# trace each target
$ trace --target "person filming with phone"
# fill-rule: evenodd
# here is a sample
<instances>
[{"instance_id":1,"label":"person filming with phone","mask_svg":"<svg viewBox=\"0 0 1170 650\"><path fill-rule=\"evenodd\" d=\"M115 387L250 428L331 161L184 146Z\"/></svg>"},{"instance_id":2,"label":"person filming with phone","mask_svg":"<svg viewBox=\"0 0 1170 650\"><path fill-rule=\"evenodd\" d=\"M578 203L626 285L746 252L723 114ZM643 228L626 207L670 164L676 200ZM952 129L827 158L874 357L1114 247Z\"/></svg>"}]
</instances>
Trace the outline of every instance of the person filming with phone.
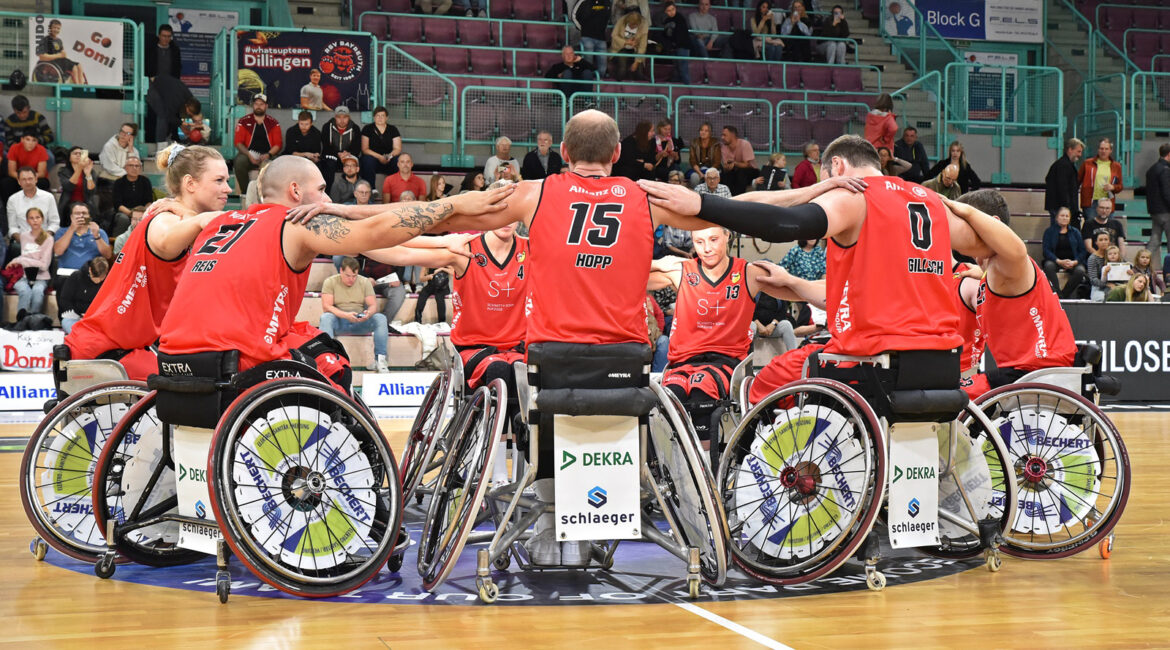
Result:
<instances>
[{"instance_id":1,"label":"person filming with phone","mask_svg":"<svg viewBox=\"0 0 1170 650\"><path fill-rule=\"evenodd\" d=\"M100 256L108 260L112 255L112 250L107 233L92 220L89 206L82 202L75 202L70 205L68 226L60 228L56 233L53 252L58 264L57 271L52 280L53 289L60 291L67 277L79 269L92 258Z\"/></svg>"}]
</instances>

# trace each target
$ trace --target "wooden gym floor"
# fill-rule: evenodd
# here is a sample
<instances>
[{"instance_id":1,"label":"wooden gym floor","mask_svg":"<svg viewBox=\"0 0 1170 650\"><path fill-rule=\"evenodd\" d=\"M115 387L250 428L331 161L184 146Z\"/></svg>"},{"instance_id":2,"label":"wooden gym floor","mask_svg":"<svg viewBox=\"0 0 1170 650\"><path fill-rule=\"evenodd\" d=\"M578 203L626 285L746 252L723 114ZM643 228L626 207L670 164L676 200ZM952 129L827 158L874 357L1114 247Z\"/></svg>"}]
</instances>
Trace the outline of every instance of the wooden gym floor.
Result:
<instances>
[{"instance_id":1,"label":"wooden gym floor","mask_svg":"<svg viewBox=\"0 0 1170 650\"><path fill-rule=\"evenodd\" d=\"M1170 413L1111 413L1127 444L1133 471L1133 488L1111 560L1101 560L1095 550L1051 563L1006 558L1002 571L994 575L980 568L932 581L891 587L880 593L864 591L793 598L687 605L515 607L346 604L235 596L223 606L211 594L97 579L33 560L27 549L32 535L18 496L19 453L0 453L0 623L0 646L42 648L346 648L607 648L857 648L1012 648L1123 648L1170 647ZM390 420L382 424L400 448L408 420ZM28 435L33 425L2 425L0 436Z\"/></svg>"}]
</instances>

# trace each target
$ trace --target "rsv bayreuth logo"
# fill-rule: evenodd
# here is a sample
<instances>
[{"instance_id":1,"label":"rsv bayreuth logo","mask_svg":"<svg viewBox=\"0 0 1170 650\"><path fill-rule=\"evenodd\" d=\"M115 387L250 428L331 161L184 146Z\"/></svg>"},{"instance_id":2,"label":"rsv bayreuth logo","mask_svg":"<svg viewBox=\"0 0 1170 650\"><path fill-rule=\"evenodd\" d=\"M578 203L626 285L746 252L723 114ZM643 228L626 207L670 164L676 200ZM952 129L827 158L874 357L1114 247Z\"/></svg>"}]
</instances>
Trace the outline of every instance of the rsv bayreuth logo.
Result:
<instances>
[{"instance_id":1,"label":"rsv bayreuth logo","mask_svg":"<svg viewBox=\"0 0 1170 650\"><path fill-rule=\"evenodd\" d=\"M587 496L589 504L595 508L600 508L607 503L607 492L599 486L595 486L588 491Z\"/></svg>"}]
</instances>

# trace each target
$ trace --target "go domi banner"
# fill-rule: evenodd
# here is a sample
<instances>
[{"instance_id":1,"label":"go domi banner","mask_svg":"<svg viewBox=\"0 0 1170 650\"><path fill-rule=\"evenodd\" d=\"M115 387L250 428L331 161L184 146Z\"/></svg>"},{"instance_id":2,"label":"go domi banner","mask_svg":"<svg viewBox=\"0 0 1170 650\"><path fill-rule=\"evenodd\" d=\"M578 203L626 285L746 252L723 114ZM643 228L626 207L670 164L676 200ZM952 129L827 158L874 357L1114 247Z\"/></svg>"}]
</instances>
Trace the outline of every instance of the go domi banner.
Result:
<instances>
[{"instance_id":1,"label":"go domi banner","mask_svg":"<svg viewBox=\"0 0 1170 650\"><path fill-rule=\"evenodd\" d=\"M250 103L254 94L265 93L270 108L296 108L300 106L300 94L302 87L310 82L310 72L315 69L322 73L320 82L324 104L331 109L343 105L354 111L371 111L370 99L373 56L373 37L366 35L335 34L309 31L260 31L238 30L237 34L238 102L244 104Z\"/></svg>"},{"instance_id":2,"label":"go domi banner","mask_svg":"<svg viewBox=\"0 0 1170 650\"><path fill-rule=\"evenodd\" d=\"M35 82L99 86L123 86L123 23L41 15L29 17L29 79Z\"/></svg>"}]
</instances>

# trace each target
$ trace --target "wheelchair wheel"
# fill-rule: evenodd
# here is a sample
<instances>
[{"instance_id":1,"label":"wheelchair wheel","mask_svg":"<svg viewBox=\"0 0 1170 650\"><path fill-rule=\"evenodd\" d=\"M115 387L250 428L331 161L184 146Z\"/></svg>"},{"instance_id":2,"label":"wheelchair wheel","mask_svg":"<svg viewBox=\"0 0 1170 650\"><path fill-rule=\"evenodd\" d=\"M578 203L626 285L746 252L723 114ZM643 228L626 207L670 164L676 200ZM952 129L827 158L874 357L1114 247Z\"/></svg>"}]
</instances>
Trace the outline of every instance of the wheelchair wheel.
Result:
<instances>
[{"instance_id":1,"label":"wheelchair wheel","mask_svg":"<svg viewBox=\"0 0 1170 650\"><path fill-rule=\"evenodd\" d=\"M1120 434L1098 407L1077 394L1059 387L1026 383L1005 386L985 394L975 403L983 410L1007 446L1018 484L1018 508L1007 536L1004 552L1019 557L1035 559L1054 559L1068 556L1093 547L1107 538L1121 516L1128 499L1131 478L1128 456Z\"/></svg>"},{"instance_id":2,"label":"wheelchair wheel","mask_svg":"<svg viewBox=\"0 0 1170 650\"><path fill-rule=\"evenodd\" d=\"M646 466L658 492L670 513L665 513L686 546L699 549L700 574L710 585L721 586L726 578L728 529L725 515L716 495L713 478L704 459L704 453L690 424L684 407L675 395L654 382L650 385L660 400L657 410L651 413L647 450Z\"/></svg>"},{"instance_id":3,"label":"wheelchair wheel","mask_svg":"<svg viewBox=\"0 0 1170 650\"><path fill-rule=\"evenodd\" d=\"M1007 533L1016 509L1016 482L1011 459L1004 441L997 435L993 424L975 405L969 403L964 413L956 422L950 436L944 435L939 437L938 516L940 545L936 547L919 547L923 552L938 557L965 559L977 557L989 546L999 547Z\"/></svg>"},{"instance_id":4,"label":"wheelchair wheel","mask_svg":"<svg viewBox=\"0 0 1170 650\"><path fill-rule=\"evenodd\" d=\"M496 451L506 419L506 386L498 378L488 386L479 388L461 406L460 413L456 415L451 447L438 477L421 534L418 556L418 568L425 589L432 590L442 583L453 568L480 513Z\"/></svg>"},{"instance_id":5,"label":"wheelchair wheel","mask_svg":"<svg viewBox=\"0 0 1170 650\"><path fill-rule=\"evenodd\" d=\"M136 563L159 567L187 564L202 559L203 554L178 547L179 523L165 518L169 515L178 515L178 504L170 428L159 420L155 413L156 394L152 392L144 396L128 411L115 428L102 452L95 469L93 492L94 519L98 530L105 531L110 517L115 519L113 540L118 554Z\"/></svg>"},{"instance_id":6,"label":"wheelchair wheel","mask_svg":"<svg viewBox=\"0 0 1170 650\"><path fill-rule=\"evenodd\" d=\"M132 406L149 392L143 382L117 381L97 385L73 395L54 406L33 432L24 453L19 478L24 509L39 537L59 552L85 562L96 562L106 549L103 529L97 525L92 513L92 487L95 467L104 445L118 423ZM123 438L123 447L134 443Z\"/></svg>"},{"instance_id":7,"label":"wheelchair wheel","mask_svg":"<svg viewBox=\"0 0 1170 650\"><path fill-rule=\"evenodd\" d=\"M438 374L428 389L411 427L401 459L402 490L404 497L403 503L408 505L427 471L435 454L441 428L448 418L450 408L452 380L452 372L448 370Z\"/></svg>"},{"instance_id":8,"label":"wheelchair wheel","mask_svg":"<svg viewBox=\"0 0 1170 650\"><path fill-rule=\"evenodd\" d=\"M289 594L308 597L328 597L354 590L372 578L386 563L397 539L401 515L401 491L394 458L377 424L355 401L325 384L300 378L281 378L259 383L238 396L219 421L208 465L211 505L230 549L259 579Z\"/></svg>"},{"instance_id":9,"label":"wheelchair wheel","mask_svg":"<svg viewBox=\"0 0 1170 650\"><path fill-rule=\"evenodd\" d=\"M759 402L748 413L730 439L719 468L718 483L729 525L732 557L748 574L771 584L800 584L830 573L854 554L873 526L884 497L886 473L886 444L882 429L870 406L852 388L832 380L813 378L790 383Z\"/></svg>"}]
</instances>

